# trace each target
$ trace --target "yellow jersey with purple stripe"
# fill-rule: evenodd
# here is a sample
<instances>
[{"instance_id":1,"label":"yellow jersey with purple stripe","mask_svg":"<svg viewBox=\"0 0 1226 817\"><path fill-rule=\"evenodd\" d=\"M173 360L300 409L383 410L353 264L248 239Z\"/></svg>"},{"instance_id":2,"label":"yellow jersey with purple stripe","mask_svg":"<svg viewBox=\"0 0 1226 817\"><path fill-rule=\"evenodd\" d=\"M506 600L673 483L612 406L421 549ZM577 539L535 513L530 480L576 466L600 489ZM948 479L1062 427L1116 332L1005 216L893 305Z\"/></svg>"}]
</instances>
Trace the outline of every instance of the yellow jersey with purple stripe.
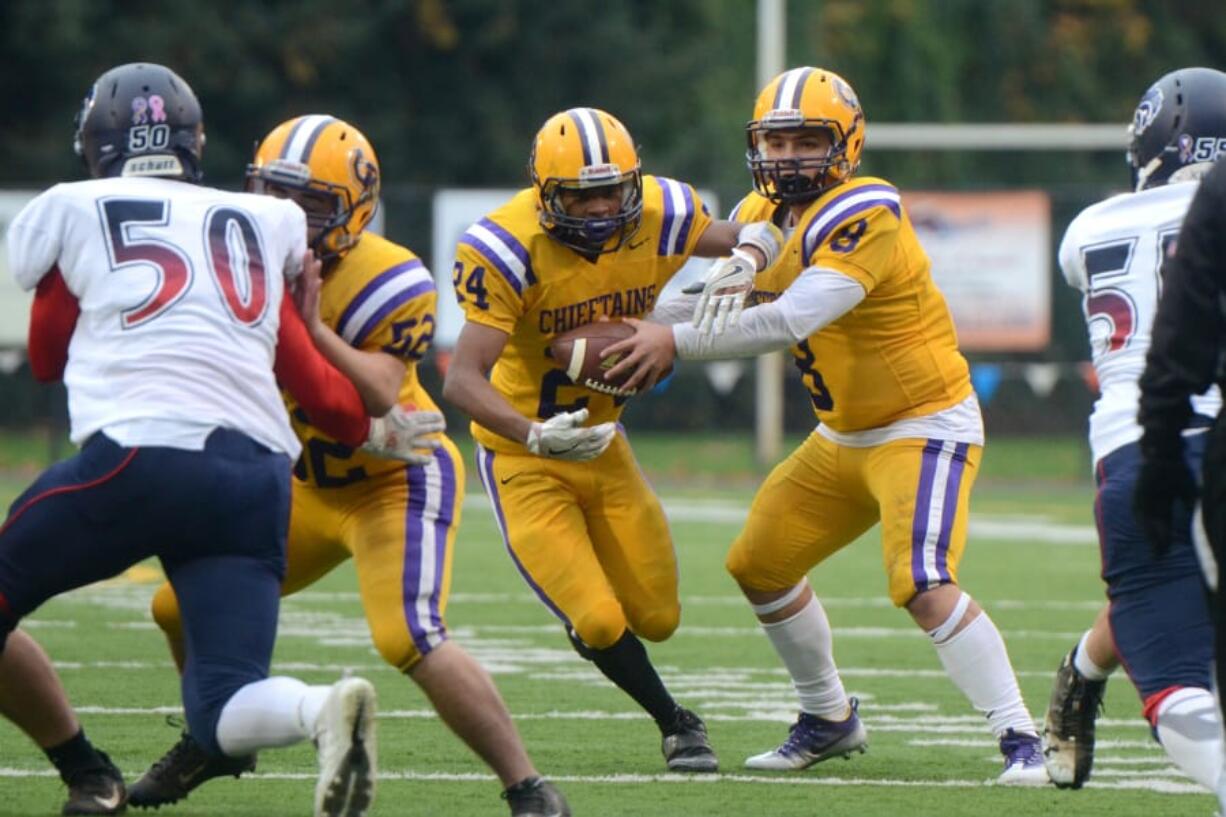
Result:
<instances>
[{"instance_id":1,"label":"yellow jersey with purple stripe","mask_svg":"<svg viewBox=\"0 0 1226 817\"><path fill-rule=\"evenodd\" d=\"M643 176L643 221L636 235L616 251L588 259L550 237L539 223L535 191L530 188L517 193L507 204L471 226L459 240L453 274L455 292L468 320L506 332L509 340L489 376L494 387L523 416L542 420L561 412L589 409L589 426L618 419L625 399L600 394L574 384L547 354L552 336L606 316L610 318L642 317L651 311L663 286L684 264L712 219L691 185L662 177ZM522 441L511 441L473 422L472 436L490 451L525 452Z\"/></svg>"},{"instance_id":2,"label":"yellow jersey with purple stripe","mask_svg":"<svg viewBox=\"0 0 1226 817\"><path fill-rule=\"evenodd\" d=\"M436 410L437 406L418 380L416 365L424 356L434 336L437 293L431 273L413 252L375 234L366 232L356 246L346 253L324 279L320 299L321 319L355 349L392 354L406 363L406 372L398 400L421 409ZM374 475L405 468L403 462L380 458L339 443L310 424L304 412L288 394L284 395L295 431L305 447L295 469L295 476L308 483L325 488L341 487Z\"/></svg>"},{"instance_id":3,"label":"yellow jersey with purple stripe","mask_svg":"<svg viewBox=\"0 0 1226 817\"><path fill-rule=\"evenodd\" d=\"M837 432L854 432L884 427L900 420L928 415L954 406L972 394L968 365L958 349L955 328L947 305L931 276L929 259L920 244L895 187L880 178L864 177L836 186L811 203L788 238L779 262L757 276L750 304L776 299L807 267L835 270L861 283L867 297L846 314L791 348L820 423ZM744 223L773 217L776 205L753 192L734 208L733 218Z\"/></svg>"}]
</instances>

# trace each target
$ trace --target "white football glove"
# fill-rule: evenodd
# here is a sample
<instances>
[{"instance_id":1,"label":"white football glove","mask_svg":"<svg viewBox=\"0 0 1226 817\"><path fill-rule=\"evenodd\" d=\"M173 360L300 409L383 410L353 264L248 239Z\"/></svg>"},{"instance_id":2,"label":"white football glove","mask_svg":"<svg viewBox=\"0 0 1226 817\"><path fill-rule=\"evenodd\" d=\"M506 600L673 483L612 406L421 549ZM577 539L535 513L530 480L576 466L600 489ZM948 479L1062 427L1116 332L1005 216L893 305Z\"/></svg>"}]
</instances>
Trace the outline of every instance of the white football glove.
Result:
<instances>
[{"instance_id":1,"label":"white football glove","mask_svg":"<svg viewBox=\"0 0 1226 817\"><path fill-rule=\"evenodd\" d=\"M704 279L701 295L695 307L693 318L693 324L701 334L721 334L727 326L735 325L743 308L744 301L751 290L756 272L756 264L752 257L743 250L733 249L730 257L714 261Z\"/></svg>"},{"instance_id":2,"label":"white football glove","mask_svg":"<svg viewBox=\"0 0 1226 817\"><path fill-rule=\"evenodd\" d=\"M436 435L445 430L445 419L441 413L432 411L415 411L398 405L382 417L371 418L369 434L361 449L380 457L405 461L413 465L427 465L433 458L431 451L441 446L441 442Z\"/></svg>"},{"instance_id":3,"label":"white football glove","mask_svg":"<svg viewBox=\"0 0 1226 817\"><path fill-rule=\"evenodd\" d=\"M544 421L532 423L525 442L530 452L538 456L574 461L586 461L594 459L606 450L616 433L616 423L610 422L591 427L582 427L589 414L587 408L572 412L563 412Z\"/></svg>"}]
</instances>

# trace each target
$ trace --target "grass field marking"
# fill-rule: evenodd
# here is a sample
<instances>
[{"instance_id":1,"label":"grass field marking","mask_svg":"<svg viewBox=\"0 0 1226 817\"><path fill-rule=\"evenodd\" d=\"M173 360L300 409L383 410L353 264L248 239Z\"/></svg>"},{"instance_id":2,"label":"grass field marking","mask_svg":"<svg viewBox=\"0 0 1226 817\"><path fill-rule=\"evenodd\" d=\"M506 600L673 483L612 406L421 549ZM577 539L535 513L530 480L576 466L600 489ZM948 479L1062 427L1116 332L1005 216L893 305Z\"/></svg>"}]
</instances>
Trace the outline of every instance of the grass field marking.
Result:
<instances>
[{"instance_id":1,"label":"grass field marking","mask_svg":"<svg viewBox=\"0 0 1226 817\"><path fill-rule=\"evenodd\" d=\"M664 774L568 775L551 775L550 779L559 783L634 785L657 783L708 785L719 783L758 784L788 786L933 788L975 789L994 786L994 780L916 780L836 777L813 774L771 776L728 773L703 775ZM1106 781L1091 780L1086 784L1087 788L1145 790L1168 794L1206 795L1206 791L1193 783L1157 778L1137 778ZM473 773L394 771L381 769L378 776L380 781L443 782L497 782L497 777L487 773ZM316 781L318 775L302 772L257 772L244 774L244 779ZM9 778L55 777L57 773L52 769L26 769L0 766L0 777ZM127 775L144 773L142 769ZM1036 791L1051 791L1045 787Z\"/></svg>"},{"instance_id":2,"label":"grass field marking","mask_svg":"<svg viewBox=\"0 0 1226 817\"><path fill-rule=\"evenodd\" d=\"M870 731L916 731L977 734L984 733L988 726L980 715L944 715L920 714L908 717L888 713L884 708L865 707L865 721ZM646 720L647 716L637 709L620 711L594 710L550 710L539 712L515 712L515 720L562 720L567 721ZM790 723L795 720L795 708L782 709L765 706L756 711L734 714L713 712L703 718L708 721ZM76 711L83 714L115 716L180 714L183 708L178 704L137 707L90 705L77 706ZM377 717L381 719L435 719L439 715L432 709L392 709L379 711ZM1144 722L1139 718L1134 720L1114 719L1100 719L1097 724L1101 727L1142 730ZM965 745L957 742L938 745ZM970 745L981 745L973 741Z\"/></svg>"},{"instance_id":3,"label":"grass field marking","mask_svg":"<svg viewBox=\"0 0 1226 817\"><path fill-rule=\"evenodd\" d=\"M979 514L972 512L969 522L970 539L987 539L1003 541L1030 541L1053 545L1080 546L1098 545L1097 532L1093 525L1083 525L1055 522L1041 515L1032 516ZM715 499L698 501L673 497L660 497L666 513L671 522L742 525L747 517L748 503L738 503ZM491 506L487 496L481 493L469 493L463 503L465 509L484 509L489 513ZM721 547L726 547L727 543L717 543Z\"/></svg>"},{"instance_id":4,"label":"grass field marking","mask_svg":"<svg viewBox=\"0 0 1226 817\"><path fill-rule=\"evenodd\" d=\"M906 745L925 748L938 747L972 748L989 745L986 740L981 740L946 738L914 738L906 741ZM1138 749L1151 750L1157 753L1161 752L1160 748L1153 740L1137 740L1103 739L1099 738L1096 742L1096 751L1100 749Z\"/></svg>"},{"instance_id":5,"label":"grass field marking","mask_svg":"<svg viewBox=\"0 0 1226 817\"><path fill-rule=\"evenodd\" d=\"M885 639L902 638L927 640L927 635L916 626L887 627L874 626L832 627L834 637L856 639ZM485 633L520 635L560 634L561 630L559 626L551 624L533 625L506 625L485 624L481 625L467 625L452 629L456 636L469 635L475 637ZM699 638L762 638L762 629L757 626L715 626L687 625L678 629L676 638L694 637ZM1035 639L1076 641L1084 634L1084 630L1063 632L1055 631L1012 629L1005 628L1000 633L1007 639ZM303 636L311 635L309 630L291 628L288 633ZM279 630L279 636L287 631Z\"/></svg>"},{"instance_id":6,"label":"grass field marking","mask_svg":"<svg viewBox=\"0 0 1226 817\"><path fill-rule=\"evenodd\" d=\"M786 670L774 668L746 668L739 671L719 668L697 680L698 670L672 675L666 672L662 674L669 686L684 686L742 688L760 691L765 687L780 686L792 694L790 683L737 680L761 675L786 676ZM365 673L376 672L401 673L386 663L345 661L325 662L286 661L273 663L273 674L300 672L348 672ZM99 669L141 671L152 669L172 669L174 664L168 659L164 661L120 660L86 661L52 661L57 670L86 671ZM907 669L840 667L839 672L842 677L874 678L949 679L944 669ZM609 683L597 670L584 669L588 665L581 665L573 670L532 671L530 677L535 680ZM524 672L521 668L491 661L487 668L492 674ZM1054 678L1054 671L1044 670L1014 670L1018 677ZM483 664L489 660L479 643L462 642L467 651L481 655ZM718 673L728 673L726 678L719 677ZM858 691L866 699L872 698Z\"/></svg>"}]
</instances>

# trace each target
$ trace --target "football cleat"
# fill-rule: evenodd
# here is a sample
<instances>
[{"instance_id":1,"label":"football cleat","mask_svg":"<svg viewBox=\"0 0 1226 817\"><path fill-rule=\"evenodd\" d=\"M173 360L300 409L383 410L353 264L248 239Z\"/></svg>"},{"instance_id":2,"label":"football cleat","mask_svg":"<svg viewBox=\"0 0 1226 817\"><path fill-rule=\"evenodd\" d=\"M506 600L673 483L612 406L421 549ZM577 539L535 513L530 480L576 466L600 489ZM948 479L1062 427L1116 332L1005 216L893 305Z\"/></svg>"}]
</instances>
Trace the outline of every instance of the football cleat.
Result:
<instances>
[{"instance_id":1,"label":"football cleat","mask_svg":"<svg viewBox=\"0 0 1226 817\"><path fill-rule=\"evenodd\" d=\"M156 808L162 805L171 804L187 797L191 791L212 778L229 775L238 778L241 774L254 770L256 763L255 755L234 758L209 754L185 731L180 740L142 776L133 784L128 793L128 804L140 808Z\"/></svg>"},{"instance_id":2,"label":"football cleat","mask_svg":"<svg viewBox=\"0 0 1226 817\"><path fill-rule=\"evenodd\" d=\"M374 687L362 678L345 678L333 685L319 715L314 740L318 753L320 773L315 796L315 817L364 817L374 800L376 773L375 710L376 698Z\"/></svg>"},{"instance_id":3,"label":"football cleat","mask_svg":"<svg viewBox=\"0 0 1226 817\"><path fill-rule=\"evenodd\" d=\"M745 764L746 768L764 770L801 770L838 755L848 760L855 751L863 753L867 750L867 731L858 716L858 699L852 696L849 700L850 715L842 721L832 721L807 713L802 712L790 729L789 735L785 742L775 749L747 758Z\"/></svg>"},{"instance_id":4,"label":"football cleat","mask_svg":"<svg viewBox=\"0 0 1226 817\"><path fill-rule=\"evenodd\" d=\"M718 760L710 744L704 722L694 712L679 707L675 722L664 734L662 740L662 749L669 771L706 773L718 771Z\"/></svg>"},{"instance_id":5,"label":"football cleat","mask_svg":"<svg viewBox=\"0 0 1226 817\"><path fill-rule=\"evenodd\" d=\"M1000 739L1000 750L1005 759L1004 769L995 782L1000 785L1015 786L1041 786L1051 782L1044 761L1040 738L1036 734L1020 733L1010 728Z\"/></svg>"},{"instance_id":6,"label":"football cleat","mask_svg":"<svg viewBox=\"0 0 1226 817\"><path fill-rule=\"evenodd\" d=\"M571 812L564 797L553 784L539 777L534 777L520 782L504 791L500 796L508 802L512 817L570 817Z\"/></svg>"},{"instance_id":7,"label":"football cleat","mask_svg":"<svg viewBox=\"0 0 1226 817\"><path fill-rule=\"evenodd\" d=\"M98 751L98 755L103 762L103 765L83 770L65 779L69 789L69 796L62 810L62 815L110 815L123 813L127 799L122 775L105 753Z\"/></svg>"},{"instance_id":8,"label":"football cleat","mask_svg":"<svg viewBox=\"0 0 1226 817\"><path fill-rule=\"evenodd\" d=\"M1093 762L1096 718L1101 710L1106 680L1092 681L1085 678L1076 668L1074 663L1075 649L1064 657L1057 672L1045 720L1042 742L1044 760L1051 779L1059 788L1079 788L1090 778Z\"/></svg>"}]
</instances>

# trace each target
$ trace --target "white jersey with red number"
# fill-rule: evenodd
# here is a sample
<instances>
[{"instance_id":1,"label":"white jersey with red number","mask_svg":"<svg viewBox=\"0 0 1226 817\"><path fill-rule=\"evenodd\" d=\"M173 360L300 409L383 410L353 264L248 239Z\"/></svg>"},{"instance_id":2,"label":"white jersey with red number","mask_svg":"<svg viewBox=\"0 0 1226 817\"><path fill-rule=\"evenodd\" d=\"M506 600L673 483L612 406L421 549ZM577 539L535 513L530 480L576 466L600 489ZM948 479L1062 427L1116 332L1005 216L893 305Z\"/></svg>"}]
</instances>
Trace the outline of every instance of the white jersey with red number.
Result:
<instances>
[{"instance_id":1,"label":"white jersey with red number","mask_svg":"<svg viewBox=\"0 0 1226 817\"><path fill-rule=\"evenodd\" d=\"M30 291L56 266L82 309L70 345L64 381L67 388L72 440L79 444L100 430L122 445L162 445L199 450L214 427L237 429L273 449L296 457L301 447L290 426L273 373L281 304L287 277L301 272L306 236L305 215L295 203L270 197L226 192L173 180L149 178L110 178L57 185L30 202L10 225L7 234L9 265L20 287Z\"/></svg>"},{"instance_id":2,"label":"white jersey with red number","mask_svg":"<svg viewBox=\"0 0 1226 817\"><path fill-rule=\"evenodd\" d=\"M1137 421L1140 379L1151 340L1151 329L1161 289L1161 265L1177 235L1198 183L1182 182L1116 196L1087 208L1072 221L1059 248L1059 261L1067 282L1083 293L1083 310L1088 328L1093 361L1101 392L1090 418L1090 441L1095 463L1116 449L1141 438L1141 429ZM1203 396L1193 397L1194 412L1216 418L1222 401L1216 386Z\"/></svg>"}]
</instances>

